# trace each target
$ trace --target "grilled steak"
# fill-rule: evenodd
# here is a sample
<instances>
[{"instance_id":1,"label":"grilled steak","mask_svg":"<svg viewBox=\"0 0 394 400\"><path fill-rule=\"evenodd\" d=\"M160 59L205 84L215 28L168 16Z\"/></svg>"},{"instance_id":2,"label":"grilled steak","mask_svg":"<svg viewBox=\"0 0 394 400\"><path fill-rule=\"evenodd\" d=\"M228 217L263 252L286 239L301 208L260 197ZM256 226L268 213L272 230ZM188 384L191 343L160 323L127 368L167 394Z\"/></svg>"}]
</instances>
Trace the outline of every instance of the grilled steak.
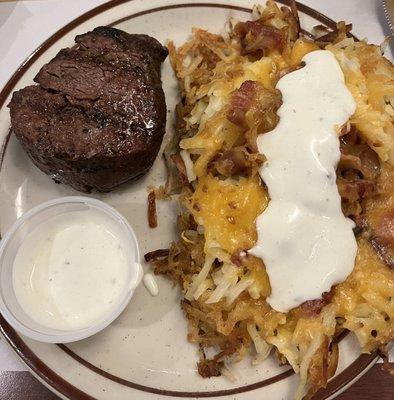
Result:
<instances>
[{"instance_id":1,"label":"grilled steak","mask_svg":"<svg viewBox=\"0 0 394 400\"><path fill-rule=\"evenodd\" d=\"M164 93L161 86L160 67L167 55L167 50L156 40L146 35L130 34L110 27L98 27L91 32L76 36L74 47L61 50L48 64L44 65L35 78L38 85L29 86L14 93L9 105L13 131L36 166L55 179L86 193L93 189L103 192L108 192L123 183L144 174L150 168L158 153L165 130L166 112Z\"/></svg>"}]
</instances>

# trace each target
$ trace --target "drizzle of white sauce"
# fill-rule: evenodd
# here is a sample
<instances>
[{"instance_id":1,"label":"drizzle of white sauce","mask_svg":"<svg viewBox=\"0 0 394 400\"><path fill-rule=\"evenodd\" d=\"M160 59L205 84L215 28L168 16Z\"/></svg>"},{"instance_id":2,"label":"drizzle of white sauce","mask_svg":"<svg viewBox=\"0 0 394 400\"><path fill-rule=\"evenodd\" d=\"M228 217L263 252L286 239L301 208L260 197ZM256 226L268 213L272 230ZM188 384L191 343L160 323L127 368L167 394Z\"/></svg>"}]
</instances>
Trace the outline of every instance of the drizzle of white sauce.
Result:
<instances>
[{"instance_id":1,"label":"drizzle of white sauce","mask_svg":"<svg viewBox=\"0 0 394 400\"><path fill-rule=\"evenodd\" d=\"M277 87L282 93L283 103L278 112L280 121L273 131L259 136L257 142L259 152L265 155L267 160L261 168L260 174L267 186L271 200L267 208L257 219L258 241L250 252L264 261L273 291L266 301L277 311L286 312L308 300L319 298L335 284L343 282L353 269L357 246L352 230L354 223L342 214L341 201L336 183L336 168L340 157L339 140L335 129L346 123L354 112L356 105L344 82L344 76L336 59L330 51L321 50L308 53L303 59L305 67L286 75L278 81Z\"/></svg>"},{"instance_id":2,"label":"drizzle of white sauce","mask_svg":"<svg viewBox=\"0 0 394 400\"><path fill-rule=\"evenodd\" d=\"M148 273L146 273L143 278L143 282L146 288L152 296L157 296L159 292L159 291L156 279L155 278L152 274Z\"/></svg>"},{"instance_id":3,"label":"drizzle of white sauce","mask_svg":"<svg viewBox=\"0 0 394 400\"><path fill-rule=\"evenodd\" d=\"M117 223L96 210L64 213L45 221L32 231L28 235L18 250L13 267L13 284L16 296L21 307L32 319L44 326L61 330L72 330L85 328L106 315L114 308L128 284L130 267L130 261L127 254L128 242Z\"/></svg>"}]
</instances>

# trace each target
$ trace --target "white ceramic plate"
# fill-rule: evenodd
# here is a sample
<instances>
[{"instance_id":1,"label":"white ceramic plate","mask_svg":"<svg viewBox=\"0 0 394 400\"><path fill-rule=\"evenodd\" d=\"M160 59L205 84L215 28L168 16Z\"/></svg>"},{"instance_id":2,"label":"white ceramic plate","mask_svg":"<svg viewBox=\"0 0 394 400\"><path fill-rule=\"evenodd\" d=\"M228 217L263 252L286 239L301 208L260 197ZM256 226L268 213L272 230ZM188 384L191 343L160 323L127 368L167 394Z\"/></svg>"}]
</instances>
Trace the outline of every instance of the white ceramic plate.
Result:
<instances>
[{"instance_id":1,"label":"white ceramic plate","mask_svg":"<svg viewBox=\"0 0 394 400\"><path fill-rule=\"evenodd\" d=\"M235 366L233 371L238 380L231 382L223 377L203 379L196 373L197 348L186 341L186 324L179 306L179 292L165 278L159 278L160 295L153 299L141 285L124 313L107 329L89 339L65 346L38 343L20 336L0 317L0 329L8 342L36 376L63 398L78 399L137 399L193 398L229 396L233 399L292 399L297 381L289 367L279 367L273 357L258 366L252 366L249 359ZM67 186L56 184L32 164L13 135L9 134L10 121L7 106L12 92L32 83L33 78L43 64L47 62L62 48L72 45L75 36L88 31L99 25L111 25L131 33L147 33L164 43L170 38L178 45L186 40L195 25L219 33L230 15L245 20L255 0L217 0L184 1L180 0L119 0L102 5L71 22L46 41L19 69L0 94L0 144L2 142L0 180L0 230L2 234L22 214L41 202L62 196L79 194ZM128 218L139 238L142 253L168 246L175 233L176 204L165 202L158 202L159 227L154 230L148 229L146 214L147 186L165 182L165 168L160 155L149 173L137 182L128 184L109 194L95 194L91 195L111 204ZM326 399L334 397L370 367L375 360L375 356L362 356L355 340L349 335L340 341L340 356L337 376L330 381L327 389L318 393L314 399ZM163 67L162 77L169 111L166 142L171 134L174 108L178 100L177 83L167 59ZM333 22L316 11L299 4L302 27L309 31L316 23L333 26Z\"/></svg>"}]
</instances>

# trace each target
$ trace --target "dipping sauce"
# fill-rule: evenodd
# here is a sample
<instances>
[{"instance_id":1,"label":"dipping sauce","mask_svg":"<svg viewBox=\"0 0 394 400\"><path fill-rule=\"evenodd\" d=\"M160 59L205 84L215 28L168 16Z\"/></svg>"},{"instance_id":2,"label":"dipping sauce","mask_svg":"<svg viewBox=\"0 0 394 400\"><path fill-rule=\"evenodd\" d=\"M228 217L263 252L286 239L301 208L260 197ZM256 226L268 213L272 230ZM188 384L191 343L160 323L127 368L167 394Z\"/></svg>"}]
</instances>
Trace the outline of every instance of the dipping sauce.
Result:
<instances>
[{"instance_id":1,"label":"dipping sauce","mask_svg":"<svg viewBox=\"0 0 394 400\"><path fill-rule=\"evenodd\" d=\"M22 308L33 320L47 327L62 330L73 330L85 328L106 315L116 304L124 292L130 275L130 261L127 255L127 241L120 227L106 215L95 209L84 211L74 211L58 215L47 220L31 231L19 248L13 266L13 284L16 296Z\"/></svg>"},{"instance_id":2,"label":"dipping sauce","mask_svg":"<svg viewBox=\"0 0 394 400\"><path fill-rule=\"evenodd\" d=\"M277 311L286 312L308 300L320 298L323 293L330 291L332 285L344 281L353 269L357 246L353 231L354 223L342 214L341 201L336 182L336 167L340 158L340 152L337 128L346 123L355 110L355 102L345 84L343 74L333 54L328 51L322 50L309 53L303 59L306 65L301 69L288 74L279 80L277 87L282 93L283 103L278 112L280 120L274 131L259 135L257 142L259 152L265 155L267 160L261 168L260 174L267 186L271 200L267 208L256 220L258 239L254 248L249 251L263 260L269 276L272 292L266 301Z\"/></svg>"},{"instance_id":3,"label":"dipping sauce","mask_svg":"<svg viewBox=\"0 0 394 400\"><path fill-rule=\"evenodd\" d=\"M159 290L157 282L155 278L152 274L148 273L146 273L143 277L143 281L145 286L148 291L152 296L156 296L159 294Z\"/></svg>"}]
</instances>

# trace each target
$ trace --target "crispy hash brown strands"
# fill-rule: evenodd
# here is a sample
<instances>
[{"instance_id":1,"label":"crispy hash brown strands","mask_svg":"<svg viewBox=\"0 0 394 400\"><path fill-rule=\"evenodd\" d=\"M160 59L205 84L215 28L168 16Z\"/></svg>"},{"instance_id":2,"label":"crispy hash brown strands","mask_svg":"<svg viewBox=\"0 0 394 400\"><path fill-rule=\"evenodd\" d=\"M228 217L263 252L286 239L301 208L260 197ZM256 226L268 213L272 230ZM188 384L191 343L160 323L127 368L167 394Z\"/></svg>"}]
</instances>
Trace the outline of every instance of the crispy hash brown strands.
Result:
<instances>
[{"instance_id":1,"label":"crispy hash brown strands","mask_svg":"<svg viewBox=\"0 0 394 400\"><path fill-rule=\"evenodd\" d=\"M289 363L300 376L296 399L309 398L335 373L338 359L338 348L333 339L345 329L355 332L364 352L384 347L394 336L393 212L394 208L393 135L393 113L394 77L393 66L382 56L378 47L346 38L349 26L339 22L336 32L321 32L314 42L300 35L299 21L294 5L289 9L268 1L266 7L256 6L249 22L229 21L227 33L221 37L194 27L192 38L178 49L170 42L169 47L171 61L180 83L182 101L177 107L176 136L166 152L170 175L166 188L168 192L180 191L181 214L177 220L181 240L171 245L168 253L149 254L156 273L167 275L181 286L184 296L182 307L189 324L188 340L199 346L201 358L197 369L202 377L218 376L226 371L227 366L251 351L257 364L275 350L279 363ZM272 130L278 122L276 112L281 104L281 93L274 88L281 76L301 67L303 55L320 48L326 48L335 54L344 72L346 83L357 103L357 111L346 126L337 128L341 139L341 157L337 173L337 182L345 215L354 219L357 225L358 251L354 270L345 282L334 287L320 299L307 302L285 314L274 311L265 300L272 290L263 262L247 253L256 241L255 219L269 203L268 194L256 171L264 160L255 147L257 135ZM209 348L216 349L216 355L208 360L205 351Z\"/></svg>"}]
</instances>

